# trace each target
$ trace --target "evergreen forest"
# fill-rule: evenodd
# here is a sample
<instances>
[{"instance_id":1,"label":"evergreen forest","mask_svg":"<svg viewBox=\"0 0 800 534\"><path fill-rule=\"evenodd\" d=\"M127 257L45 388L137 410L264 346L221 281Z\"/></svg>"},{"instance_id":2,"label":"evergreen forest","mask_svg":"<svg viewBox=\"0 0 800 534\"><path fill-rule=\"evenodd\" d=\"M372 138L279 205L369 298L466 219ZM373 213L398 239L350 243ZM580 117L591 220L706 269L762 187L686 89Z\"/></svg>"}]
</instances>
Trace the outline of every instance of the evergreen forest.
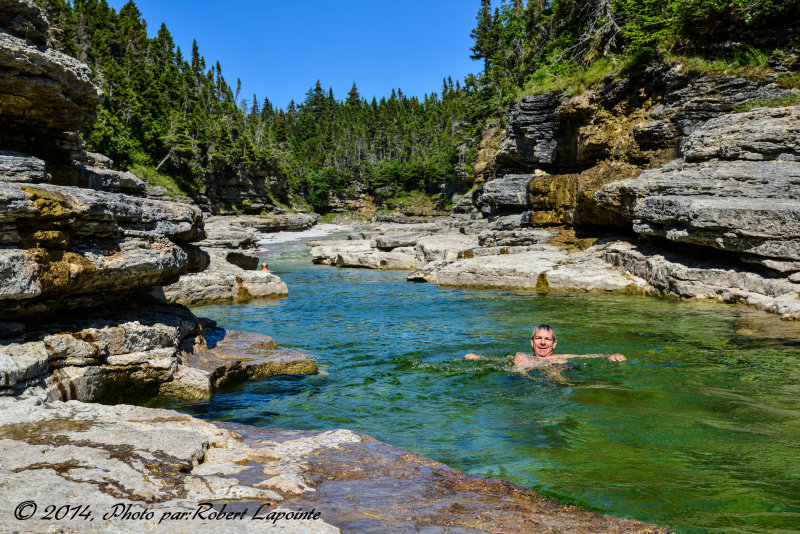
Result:
<instances>
[{"instance_id":1,"label":"evergreen forest","mask_svg":"<svg viewBox=\"0 0 800 534\"><path fill-rule=\"evenodd\" d=\"M474 45L469 52L481 71L455 83L445 74L441 85L421 99L406 96L399 87L381 100L362 98L355 82L346 97L338 98L318 80L301 102L291 102L286 109L275 107L268 98L240 94L241 83L228 84L219 61L209 66L195 41L190 52L177 48L165 23L152 38L148 37L147 24L132 0L117 12L103 0L38 0L51 23L50 45L88 64L106 96L95 124L81 132L90 150L109 155L119 168L132 170L143 178L188 195L202 194L210 181L234 177L271 177L283 185L264 190L274 204L328 211L337 199L369 195L380 204L418 193L444 206L454 193L462 193L472 185L477 147L489 122L501 122L510 104L526 93L584 87L604 77L679 55L702 57L707 65L765 67L769 57L797 46L796 22L800 13L800 0L494 0L482 0L471 35Z\"/></svg>"}]
</instances>

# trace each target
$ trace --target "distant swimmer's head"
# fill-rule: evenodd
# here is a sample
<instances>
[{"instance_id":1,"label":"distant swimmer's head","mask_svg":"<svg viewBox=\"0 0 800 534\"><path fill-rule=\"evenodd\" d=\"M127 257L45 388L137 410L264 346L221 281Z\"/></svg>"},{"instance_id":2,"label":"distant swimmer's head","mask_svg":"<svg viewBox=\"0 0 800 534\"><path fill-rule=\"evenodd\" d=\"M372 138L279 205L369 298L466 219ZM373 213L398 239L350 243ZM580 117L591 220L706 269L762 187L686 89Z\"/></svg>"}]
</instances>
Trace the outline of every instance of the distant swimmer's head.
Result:
<instances>
[{"instance_id":1,"label":"distant swimmer's head","mask_svg":"<svg viewBox=\"0 0 800 534\"><path fill-rule=\"evenodd\" d=\"M557 342L554 330L549 324L543 323L534 328L531 338L531 345L537 357L548 357L552 356Z\"/></svg>"}]
</instances>

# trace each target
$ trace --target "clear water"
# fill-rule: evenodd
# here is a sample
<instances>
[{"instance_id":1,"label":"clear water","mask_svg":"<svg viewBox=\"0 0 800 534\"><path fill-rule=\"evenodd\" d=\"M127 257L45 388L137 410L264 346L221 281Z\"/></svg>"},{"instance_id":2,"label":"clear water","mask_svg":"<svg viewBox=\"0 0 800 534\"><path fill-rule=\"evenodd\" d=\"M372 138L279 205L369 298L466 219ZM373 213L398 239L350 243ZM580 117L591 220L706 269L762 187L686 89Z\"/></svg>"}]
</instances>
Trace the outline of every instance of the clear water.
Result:
<instances>
[{"instance_id":1,"label":"clear water","mask_svg":"<svg viewBox=\"0 0 800 534\"><path fill-rule=\"evenodd\" d=\"M256 425L297 429L350 428L419 453L472 474L502 478L594 510L670 526L679 532L800 532L800 326L741 307L629 296L541 295L526 292L456 290L406 282L404 273L311 266L307 249L300 244L273 245L267 261L289 286L289 299L196 308L195 313L215 319L225 328L266 333L285 346L306 349L317 356L322 372L318 376L272 378L200 403L175 406L198 416ZM622 364L590 359L565 372L566 385L536 374L526 377L508 371L501 363L462 360L467 351L497 357L528 350L531 325L547 321L557 328L560 352L622 352L629 360Z\"/></svg>"}]
</instances>

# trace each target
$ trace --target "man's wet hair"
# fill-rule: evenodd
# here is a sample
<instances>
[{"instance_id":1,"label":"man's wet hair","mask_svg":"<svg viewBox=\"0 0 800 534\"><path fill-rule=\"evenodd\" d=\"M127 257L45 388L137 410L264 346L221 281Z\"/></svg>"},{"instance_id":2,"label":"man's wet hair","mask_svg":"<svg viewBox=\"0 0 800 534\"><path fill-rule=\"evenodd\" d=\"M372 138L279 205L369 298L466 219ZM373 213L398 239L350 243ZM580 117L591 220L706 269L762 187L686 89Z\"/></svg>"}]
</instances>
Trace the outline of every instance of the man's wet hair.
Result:
<instances>
[{"instance_id":1,"label":"man's wet hair","mask_svg":"<svg viewBox=\"0 0 800 534\"><path fill-rule=\"evenodd\" d=\"M554 330L552 326L546 323L541 323L532 330L531 339L533 339L535 335L536 331L543 331L548 332L551 334L554 341L556 340L556 336Z\"/></svg>"}]
</instances>

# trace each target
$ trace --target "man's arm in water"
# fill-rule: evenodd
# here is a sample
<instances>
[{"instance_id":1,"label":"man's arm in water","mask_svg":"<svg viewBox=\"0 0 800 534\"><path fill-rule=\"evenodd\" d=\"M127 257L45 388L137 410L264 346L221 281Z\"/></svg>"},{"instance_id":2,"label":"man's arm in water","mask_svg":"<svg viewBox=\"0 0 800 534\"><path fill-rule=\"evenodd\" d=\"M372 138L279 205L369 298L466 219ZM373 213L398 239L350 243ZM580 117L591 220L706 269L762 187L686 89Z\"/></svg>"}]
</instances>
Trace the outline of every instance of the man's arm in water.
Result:
<instances>
[{"instance_id":1,"label":"man's arm in water","mask_svg":"<svg viewBox=\"0 0 800 534\"><path fill-rule=\"evenodd\" d=\"M569 359L576 358L604 358L610 361L624 361L627 359L623 354L615 353L610 355L598 354L575 355L573 354L563 354L553 355L552 357L544 358L540 361L559 364L567 363ZM531 367L535 365L534 361L531 356L525 353L517 352L514 358L514 365L519 368Z\"/></svg>"}]
</instances>

